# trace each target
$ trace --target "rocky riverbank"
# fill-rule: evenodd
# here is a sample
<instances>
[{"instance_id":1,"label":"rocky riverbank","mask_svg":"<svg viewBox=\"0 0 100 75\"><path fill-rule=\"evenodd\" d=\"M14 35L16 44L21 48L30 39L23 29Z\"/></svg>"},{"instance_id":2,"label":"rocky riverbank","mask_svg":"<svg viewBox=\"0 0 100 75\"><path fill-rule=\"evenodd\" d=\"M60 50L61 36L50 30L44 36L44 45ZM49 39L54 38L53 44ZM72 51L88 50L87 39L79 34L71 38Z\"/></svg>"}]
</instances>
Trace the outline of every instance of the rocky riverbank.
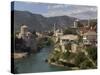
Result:
<instances>
[{"instance_id":1,"label":"rocky riverbank","mask_svg":"<svg viewBox=\"0 0 100 75\"><path fill-rule=\"evenodd\" d=\"M12 56L12 58L16 59L20 59L26 57L28 53L26 52L22 52L20 53L14 53Z\"/></svg>"},{"instance_id":2,"label":"rocky riverbank","mask_svg":"<svg viewBox=\"0 0 100 75\"><path fill-rule=\"evenodd\" d=\"M48 64L60 67L65 67L69 69L70 70L79 70L81 68L77 67L72 67L66 66L62 64L54 63L52 63L52 62Z\"/></svg>"}]
</instances>

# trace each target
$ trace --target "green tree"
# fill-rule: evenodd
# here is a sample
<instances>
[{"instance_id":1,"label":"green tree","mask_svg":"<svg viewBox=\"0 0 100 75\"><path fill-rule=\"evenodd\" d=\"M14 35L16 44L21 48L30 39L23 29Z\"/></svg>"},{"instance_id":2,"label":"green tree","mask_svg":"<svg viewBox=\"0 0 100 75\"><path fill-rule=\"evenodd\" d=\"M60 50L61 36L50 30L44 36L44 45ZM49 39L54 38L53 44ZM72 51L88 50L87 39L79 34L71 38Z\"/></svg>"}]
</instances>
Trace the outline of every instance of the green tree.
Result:
<instances>
[{"instance_id":1,"label":"green tree","mask_svg":"<svg viewBox=\"0 0 100 75\"><path fill-rule=\"evenodd\" d=\"M72 28L69 28L64 30L64 34L72 34L76 35L77 34L76 29Z\"/></svg>"},{"instance_id":2,"label":"green tree","mask_svg":"<svg viewBox=\"0 0 100 75\"><path fill-rule=\"evenodd\" d=\"M75 57L75 64L79 66L86 58L84 53L82 52L78 52Z\"/></svg>"},{"instance_id":3,"label":"green tree","mask_svg":"<svg viewBox=\"0 0 100 75\"><path fill-rule=\"evenodd\" d=\"M97 47L90 46L92 47L89 47L85 50L88 52L88 56L95 62L97 61Z\"/></svg>"},{"instance_id":4,"label":"green tree","mask_svg":"<svg viewBox=\"0 0 100 75\"><path fill-rule=\"evenodd\" d=\"M93 64L87 59L85 60L80 64L80 68L82 69L86 69L93 68Z\"/></svg>"}]
</instances>

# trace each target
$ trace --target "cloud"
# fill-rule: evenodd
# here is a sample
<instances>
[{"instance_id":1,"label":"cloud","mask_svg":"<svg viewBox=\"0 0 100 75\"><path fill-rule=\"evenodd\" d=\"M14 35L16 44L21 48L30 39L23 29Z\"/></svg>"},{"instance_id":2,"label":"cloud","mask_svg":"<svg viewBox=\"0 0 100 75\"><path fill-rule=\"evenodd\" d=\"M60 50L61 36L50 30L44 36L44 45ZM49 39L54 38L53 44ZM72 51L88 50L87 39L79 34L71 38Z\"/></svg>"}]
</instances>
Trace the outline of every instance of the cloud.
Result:
<instances>
[{"instance_id":1,"label":"cloud","mask_svg":"<svg viewBox=\"0 0 100 75\"><path fill-rule=\"evenodd\" d=\"M48 5L48 10L59 9L59 8L63 8L69 5L59 4L50 4L52 5Z\"/></svg>"},{"instance_id":2,"label":"cloud","mask_svg":"<svg viewBox=\"0 0 100 75\"><path fill-rule=\"evenodd\" d=\"M97 12L93 11L94 12L88 11L84 11L86 12L78 13L79 14L75 13L77 14L72 14L72 16L77 17L81 19L96 19L97 17Z\"/></svg>"},{"instance_id":3,"label":"cloud","mask_svg":"<svg viewBox=\"0 0 100 75\"><path fill-rule=\"evenodd\" d=\"M97 7L95 6L91 6L77 5L62 4L58 4L44 3L37 3L33 2L35 3L29 2L20 2L16 1L14 5L14 9L17 10L29 11L30 12L43 15L47 17L57 16L61 16L65 15L74 17L79 18L96 18L97 16Z\"/></svg>"},{"instance_id":4,"label":"cloud","mask_svg":"<svg viewBox=\"0 0 100 75\"><path fill-rule=\"evenodd\" d=\"M97 7L95 6L86 6L72 5L49 5L48 8L48 12L43 14L43 15L48 17L53 16L60 16L65 15L74 17L78 18L82 18L80 19L84 18L82 19L87 18L96 18L97 16Z\"/></svg>"},{"instance_id":5,"label":"cloud","mask_svg":"<svg viewBox=\"0 0 100 75\"><path fill-rule=\"evenodd\" d=\"M97 7L95 7L91 6L93 7L89 6L85 7L87 6L83 7L79 7L79 9L77 6L76 12L74 9L71 14L70 12L70 16L76 17L82 19L90 19L97 18Z\"/></svg>"}]
</instances>

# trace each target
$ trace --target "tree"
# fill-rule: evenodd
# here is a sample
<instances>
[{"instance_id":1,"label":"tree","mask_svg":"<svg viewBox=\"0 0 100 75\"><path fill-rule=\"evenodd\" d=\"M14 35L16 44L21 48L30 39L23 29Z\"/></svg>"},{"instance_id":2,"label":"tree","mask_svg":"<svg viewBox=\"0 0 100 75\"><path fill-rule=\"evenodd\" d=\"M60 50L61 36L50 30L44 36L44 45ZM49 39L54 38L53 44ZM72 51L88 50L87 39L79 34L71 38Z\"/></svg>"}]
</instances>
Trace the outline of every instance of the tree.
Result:
<instances>
[{"instance_id":1,"label":"tree","mask_svg":"<svg viewBox=\"0 0 100 75\"><path fill-rule=\"evenodd\" d=\"M91 47L93 46L89 47L85 50L87 51L89 56L92 60L96 62L97 60L97 47Z\"/></svg>"},{"instance_id":2,"label":"tree","mask_svg":"<svg viewBox=\"0 0 100 75\"><path fill-rule=\"evenodd\" d=\"M80 68L82 69L86 69L93 68L93 64L87 59L85 60L80 64Z\"/></svg>"},{"instance_id":3,"label":"tree","mask_svg":"<svg viewBox=\"0 0 100 75\"><path fill-rule=\"evenodd\" d=\"M77 34L76 29L72 28L69 28L64 30L64 34L72 34L76 35Z\"/></svg>"},{"instance_id":4,"label":"tree","mask_svg":"<svg viewBox=\"0 0 100 75\"><path fill-rule=\"evenodd\" d=\"M74 58L75 58L75 64L79 66L86 58L84 53L82 52L78 52Z\"/></svg>"},{"instance_id":5,"label":"tree","mask_svg":"<svg viewBox=\"0 0 100 75\"><path fill-rule=\"evenodd\" d=\"M82 23L78 21L77 23L77 27L83 27L83 24Z\"/></svg>"}]
</instances>

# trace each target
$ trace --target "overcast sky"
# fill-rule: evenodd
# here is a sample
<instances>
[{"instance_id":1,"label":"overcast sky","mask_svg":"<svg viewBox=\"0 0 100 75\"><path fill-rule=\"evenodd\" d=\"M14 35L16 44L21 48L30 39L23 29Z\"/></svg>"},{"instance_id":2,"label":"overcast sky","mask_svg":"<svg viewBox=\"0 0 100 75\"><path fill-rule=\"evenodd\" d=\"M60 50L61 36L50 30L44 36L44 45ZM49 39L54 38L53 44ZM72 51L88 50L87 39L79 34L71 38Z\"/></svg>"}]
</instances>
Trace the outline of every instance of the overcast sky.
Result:
<instances>
[{"instance_id":1,"label":"overcast sky","mask_svg":"<svg viewBox=\"0 0 100 75\"><path fill-rule=\"evenodd\" d=\"M65 15L78 18L81 19L93 19L97 18L97 7L95 6L89 6L75 5L60 4L55 4L41 3L26 2L21 2L18 1L14 2L14 10L27 11L38 14L40 14L46 17L61 16Z\"/></svg>"}]
</instances>

